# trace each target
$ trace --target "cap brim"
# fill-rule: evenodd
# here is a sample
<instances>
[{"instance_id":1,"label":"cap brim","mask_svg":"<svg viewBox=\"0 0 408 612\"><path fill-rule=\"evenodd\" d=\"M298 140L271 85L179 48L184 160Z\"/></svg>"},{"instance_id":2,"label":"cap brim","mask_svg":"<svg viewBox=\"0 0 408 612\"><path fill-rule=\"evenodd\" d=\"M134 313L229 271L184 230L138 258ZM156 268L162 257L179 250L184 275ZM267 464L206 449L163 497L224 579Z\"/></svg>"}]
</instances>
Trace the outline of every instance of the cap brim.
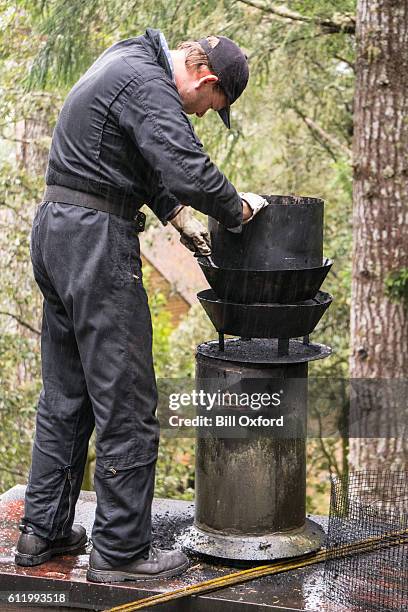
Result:
<instances>
[{"instance_id":1,"label":"cap brim","mask_svg":"<svg viewBox=\"0 0 408 612\"><path fill-rule=\"evenodd\" d=\"M228 106L217 112L225 125L229 130L231 126L230 123L230 107Z\"/></svg>"}]
</instances>

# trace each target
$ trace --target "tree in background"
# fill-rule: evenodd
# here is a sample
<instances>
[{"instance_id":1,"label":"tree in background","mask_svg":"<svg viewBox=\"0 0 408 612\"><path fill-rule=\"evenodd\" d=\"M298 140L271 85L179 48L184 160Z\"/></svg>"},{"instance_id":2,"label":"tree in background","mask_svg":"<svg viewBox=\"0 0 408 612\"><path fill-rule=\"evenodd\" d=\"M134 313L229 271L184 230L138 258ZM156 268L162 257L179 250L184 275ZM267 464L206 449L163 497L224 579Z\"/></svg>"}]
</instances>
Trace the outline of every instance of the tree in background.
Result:
<instances>
[{"instance_id":1,"label":"tree in background","mask_svg":"<svg viewBox=\"0 0 408 612\"><path fill-rule=\"evenodd\" d=\"M351 260L351 145L354 127L358 139L359 126L372 119L368 106L360 116L358 103L353 119L354 73L362 67L361 60L355 61L355 0L289 1L284 7L265 0L206 0L198 4L192 0L164 0L156 1L80 0L33 0L2 3L6 8L0 20L0 43L4 52L2 86L7 95L11 82L15 91L6 116L9 124L25 99L28 110L38 95L50 100L50 123L69 88L100 52L116 40L140 34L148 26L162 28L172 48L180 41L214 33L230 36L248 50L251 68L250 85L241 100L232 108L233 131L222 130L218 117L207 117L195 125L208 151L239 189L264 193L293 193L322 197L326 200L325 242L328 255L335 259L335 267L325 286L336 296L329 315L319 326L319 339L334 346L335 354L331 359L313 366L312 375L343 377L348 373ZM184 325L184 337L160 346L164 375L179 376L193 371L193 346L198 342L194 332L207 329L204 314L194 312ZM315 473L330 470L347 471L347 444L334 440L319 440L313 443L311 468ZM4 163L0 175L8 182L11 175L19 214L25 214L27 196L8 165ZM390 266L391 274L383 277L394 296L403 281L403 269ZM35 318L28 304L20 305L19 310L10 312L35 328ZM10 330L10 317L6 316L4 325L16 340L23 328L16 318ZM13 277L19 280L27 273L21 256ZM387 319L387 308L401 308L385 300L381 316ZM7 296L9 311L14 299L2 286L2 295ZM362 80L357 90L359 99L368 82ZM362 301L361 310L355 310L356 321L365 315ZM27 232L26 237L22 251L27 257ZM14 362L18 362L18 351L12 350ZM368 342L377 343L378 338L371 335ZM381 203L375 198L373 212ZM3 246L10 251L12 240ZM338 394L334 402L344 402ZM8 141L2 140L2 151ZM372 287L379 290L381 282ZM5 136L10 139L10 128Z\"/></svg>"},{"instance_id":2,"label":"tree in background","mask_svg":"<svg viewBox=\"0 0 408 612\"><path fill-rule=\"evenodd\" d=\"M359 385L353 401L355 416L361 419L361 436L367 429L378 432L378 438L351 440L350 459L354 468L377 467L408 469L408 442L401 427L386 438L390 422L403 424L397 410L404 408L398 401L405 380L405 390L408 370L408 169L407 160L408 138L408 0L379 0L375 2L359 0L357 8L357 43L353 165L354 208L353 221L353 272L351 314L351 346L350 377L358 379L380 379L380 384ZM402 400L406 406L406 395Z\"/></svg>"}]
</instances>

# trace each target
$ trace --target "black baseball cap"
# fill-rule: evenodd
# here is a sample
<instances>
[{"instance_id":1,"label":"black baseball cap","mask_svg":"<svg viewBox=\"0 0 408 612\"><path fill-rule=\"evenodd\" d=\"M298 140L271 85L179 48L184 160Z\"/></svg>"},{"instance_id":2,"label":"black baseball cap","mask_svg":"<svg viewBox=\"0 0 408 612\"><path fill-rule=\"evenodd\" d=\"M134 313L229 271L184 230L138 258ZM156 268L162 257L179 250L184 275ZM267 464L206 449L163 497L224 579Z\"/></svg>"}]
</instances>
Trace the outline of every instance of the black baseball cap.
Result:
<instances>
[{"instance_id":1,"label":"black baseball cap","mask_svg":"<svg viewBox=\"0 0 408 612\"><path fill-rule=\"evenodd\" d=\"M219 80L220 85L227 97L228 102L227 106L218 112L226 127L230 129L230 107L243 92L247 84L249 77L249 70L247 57L237 45L229 38L222 36L215 36L219 41L215 47L211 47L206 37L197 41L201 46L208 58L212 70Z\"/></svg>"}]
</instances>

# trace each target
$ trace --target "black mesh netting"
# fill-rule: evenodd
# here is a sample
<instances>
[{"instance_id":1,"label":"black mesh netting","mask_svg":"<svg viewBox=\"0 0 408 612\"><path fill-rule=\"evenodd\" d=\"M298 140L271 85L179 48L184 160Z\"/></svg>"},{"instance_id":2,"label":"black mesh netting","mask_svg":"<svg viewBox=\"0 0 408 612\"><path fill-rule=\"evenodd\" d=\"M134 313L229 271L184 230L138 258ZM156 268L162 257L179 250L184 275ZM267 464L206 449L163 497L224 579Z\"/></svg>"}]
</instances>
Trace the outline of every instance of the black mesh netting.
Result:
<instances>
[{"instance_id":1,"label":"black mesh netting","mask_svg":"<svg viewBox=\"0 0 408 612\"><path fill-rule=\"evenodd\" d=\"M335 604L338 609L346 609L350 611L408 611L408 474L404 472L393 472L366 471L350 474L347 479L332 477L328 539L327 543L328 559L325 565L325 582L327 598ZM340 547L354 544L369 538L375 550L354 555L338 557Z\"/></svg>"}]
</instances>

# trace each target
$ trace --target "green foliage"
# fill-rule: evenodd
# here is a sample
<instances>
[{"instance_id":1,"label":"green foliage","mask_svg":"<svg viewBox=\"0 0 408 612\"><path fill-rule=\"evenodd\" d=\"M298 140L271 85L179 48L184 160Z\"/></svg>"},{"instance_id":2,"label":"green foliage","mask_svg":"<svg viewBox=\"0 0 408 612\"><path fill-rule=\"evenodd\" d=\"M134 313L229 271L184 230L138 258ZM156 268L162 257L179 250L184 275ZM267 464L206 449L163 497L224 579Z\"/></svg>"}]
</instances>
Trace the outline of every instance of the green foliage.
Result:
<instances>
[{"instance_id":1,"label":"green foliage","mask_svg":"<svg viewBox=\"0 0 408 612\"><path fill-rule=\"evenodd\" d=\"M169 350L170 350L170 339L173 328L171 321L171 314L166 308L166 297L159 291L154 291L150 290L150 279L151 267L143 266L143 281L149 297L149 305L151 313L153 330L153 354L156 377L162 376L167 366Z\"/></svg>"},{"instance_id":2,"label":"green foliage","mask_svg":"<svg viewBox=\"0 0 408 612\"><path fill-rule=\"evenodd\" d=\"M162 436L159 448L159 452L156 472L155 493L155 497L164 497L178 499L190 500L194 499L194 460L195 440L190 438L182 438L170 439Z\"/></svg>"},{"instance_id":3,"label":"green foliage","mask_svg":"<svg viewBox=\"0 0 408 612\"><path fill-rule=\"evenodd\" d=\"M194 377L194 358L197 345L203 342L216 337L216 333L204 311L199 304L195 304L191 309L171 335L167 366L163 371L163 376L170 378L177 378L186 379Z\"/></svg>"},{"instance_id":4,"label":"green foliage","mask_svg":"<svg viewBox=\"0 0 408 612\"><path fill-rule=\"evenodd\" d=\"M3 491L17 483L26 483L30 464L30 455L36 402L40 388L40 383L37 375L39 371L39 354L37 345L29 339L10 332L3 332L0 336L0 362L1 366L0 393L0 491Z\"/></svg>"},{"instance_id":5,"label":"green foliage","mask_svg":"<svg viewBox=\"0 0 408 612\"><path fill-rule=\"evenodd\" d=\"M387 277L385 281L386 293L390 300L394 302L404 302L408 301L408 267L404 267L396 271L391 272Z\"/></svg>"},{"instance_id":6,"label":"green foliage","mask_svg":"<svg viewBox=\"0 0 408 612\"><path fill-rule=\"evenodd\" d=\"M0 203L0 246L2 270L0 281L0 369L1 373L0 390L0 491L14 484L26 482L30 463L30 451L34 422L35 408L40 387L40 362L38 336L40 299L32 274L29 253L29 235L31 224L31 215L29 203L36 193L36 181L4 163L0 177L1 191L3 199ZM24 199L27 206L26 210L21 204Z\"/></svg>"},{"instance_id":7,"label":"green foliage","mask_svg":"<svg viewBox=\"0 0 408 612\"><path fill-rule=\"evenodd\" d=\"M324 286L336 299L315 333L315 338L334 347L334 356L311 366L311 376L346 376L348 367L351 230L351 176L349 154L352 135L352 117L354 45L353 37L343 32L331 33L319 25L321 19L341 21L355 10L354 0L289 1L286 8L300 14L305 20L282 18L268 12L269 2L257 0L260 10L237 0L194 2L190 0L92 0L88 2L57 0L0 0L0 77L2 121L0 127L0 247L2 270L0 289L0 315L0 366L5 383L1 390L2 422L0 467L4 468L3 488L25 479L29 463L29 442L32 434L34 411L40 384L38 330L40 323L40 296L32 277L28 245L31 220L43 186L43 168L35 162L48 149L52 128L66 92L99 54L117 40L141 34L149 26L162 29L172 49L182 40L197 38L210 33L230 36L246 49L250 60L251 78L246 92L232 108L232 131L224 130L217 115L208 113L203 120L192 119L207 152L239 190L263 193L291 193L321 197L326 200L325 254L334 259L333 269ZM164 297L149 290L149 272L144 270L153 318L155 367L158 377L193 378L195 345L216 336L200 305L192 308L177 330L172 329ZM158 462L156 495L190 498L192 494L194 445L192 440L163 438ZM344 470L347 450L332 439L309 446L310 509L319 508L328 469ZM388 279L391 295L402 293L403 277ZM27 129L41 124L40 133ZM5 468L19 472L22 476L7 472Z\"/></svg>"}]
</instances>

